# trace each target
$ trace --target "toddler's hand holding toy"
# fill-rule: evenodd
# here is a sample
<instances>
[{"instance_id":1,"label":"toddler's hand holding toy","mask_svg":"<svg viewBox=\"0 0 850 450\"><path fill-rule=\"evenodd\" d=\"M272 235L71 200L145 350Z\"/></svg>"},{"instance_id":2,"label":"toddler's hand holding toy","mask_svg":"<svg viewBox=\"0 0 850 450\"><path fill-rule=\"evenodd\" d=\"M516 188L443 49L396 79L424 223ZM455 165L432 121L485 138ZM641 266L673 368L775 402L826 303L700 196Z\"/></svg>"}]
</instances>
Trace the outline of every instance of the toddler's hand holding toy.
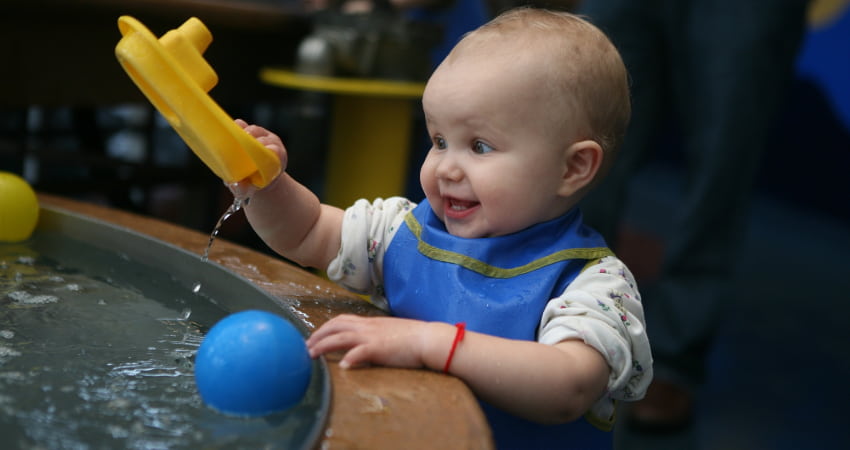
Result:
<instances>
[{"instance_id":1,"label":"toddler's hand holding toy","mask_svg":"<svg viewBox=\"0 0 850 450\"><path fill-rule=\"evenodd\" d=\"M236 119L234 122L263 145L277 154L280 159L281 172L285 171L288 159L287 152L279 136L260 126L249 124L245 121L241 119Z\"/></svg>"},{"instance_id":2,"label":"toddler's hand holding toy","mask_svg":"<svg viewBox=\"0 0 850 450\"><path fill-rule=\"evenodd\" d=\"M241 119L235 119L235 123L251 136L255 138L262 145L273 152L280 159L280 171L276 177L269 182L269 185L275 182L286 169L288 160L287 151L279 136L260 126L250 124ZM250 198L258 188L248 179L244 179L233 183L228 183L227 186L236 198Z\"/></svg>"}]
</instances>

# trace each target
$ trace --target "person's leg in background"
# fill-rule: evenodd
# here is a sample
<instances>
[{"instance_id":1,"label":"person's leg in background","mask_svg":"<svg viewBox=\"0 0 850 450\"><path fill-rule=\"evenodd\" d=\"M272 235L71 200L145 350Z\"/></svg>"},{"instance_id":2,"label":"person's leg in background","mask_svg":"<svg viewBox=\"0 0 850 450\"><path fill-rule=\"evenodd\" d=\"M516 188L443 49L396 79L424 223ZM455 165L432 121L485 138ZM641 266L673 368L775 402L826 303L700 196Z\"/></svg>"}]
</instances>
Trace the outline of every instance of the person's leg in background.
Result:
<instances>
[{"instance_id":1,"label":"person's leg in background","mask_svg":"<svg viewBox=\"0 0 850 450\"><path fill-rule=\"evenodd\" d=\"M582 12L609 34L623 55L632 78L633 116L620 159L608 179L582 205L590 224L598 227L610 240L615 238L627 186L646 153L658 143L652 139L659 119L665 118L658 100L672 94L674 118L682 128L687 170L685 200L679 205L672 232L664 237L666 250L658 284L643 291L648 331L653 349L656 379L644 400L635 404L630 411L632 422L657 429L676 428L689 422L694 389L703 381L707 356L724 303L731 297L725 287L730 278L749 209L751 190L769 129L791 75L804 24L805 0L720 2L684 1L631 2L619 0L584 0Z\"/></svg>"},{"instance_id":2,"label":"person's leg in background","mask_svg":"<svg viewBox=\"0 0 850 450\"><path fill-rule=\"evenodd\" d=\"M806 0L767 2L755 0L724 3L695 0L673 26L681 27L673 56L676 108L683 128L688 174L685 197L674 220L676 224L669 238L658 288L646 303L648 331L652 339L657 384L671 382L682 390L679 395L691 396L694 388L704 381L706 360L724 305L735 297L727 288L735 269L735 262L745 230L753 187L770 128L776 117L793 72L793 64L803 34ZM676 423L690 419L687 409L666 415L661 411L675 401L669 394L637 405L631 412L640 420ZM690 400L680 400L678 405L689 406Z\"/></svg>"}]
</instances>

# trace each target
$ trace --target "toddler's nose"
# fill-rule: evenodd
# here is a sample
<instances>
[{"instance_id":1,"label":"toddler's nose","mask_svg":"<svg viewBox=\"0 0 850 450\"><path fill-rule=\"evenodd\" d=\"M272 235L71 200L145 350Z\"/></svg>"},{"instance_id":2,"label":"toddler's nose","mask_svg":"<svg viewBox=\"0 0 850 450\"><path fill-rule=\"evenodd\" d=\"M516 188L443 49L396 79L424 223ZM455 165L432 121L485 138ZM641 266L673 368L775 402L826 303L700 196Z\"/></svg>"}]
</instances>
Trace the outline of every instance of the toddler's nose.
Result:
<instances>
[{"instance_id":1,"label":"toddler's nose","mask_svg":"<svg viewBox=\"0 0 850 450\"><path fill-rule=\"evenodd\" d=\"M455 154L451 151L446 151L441 157L436 169L436 175L438 178L452 181L457 181L463 178L463 171Z\"/></svg>"}]
</instances>

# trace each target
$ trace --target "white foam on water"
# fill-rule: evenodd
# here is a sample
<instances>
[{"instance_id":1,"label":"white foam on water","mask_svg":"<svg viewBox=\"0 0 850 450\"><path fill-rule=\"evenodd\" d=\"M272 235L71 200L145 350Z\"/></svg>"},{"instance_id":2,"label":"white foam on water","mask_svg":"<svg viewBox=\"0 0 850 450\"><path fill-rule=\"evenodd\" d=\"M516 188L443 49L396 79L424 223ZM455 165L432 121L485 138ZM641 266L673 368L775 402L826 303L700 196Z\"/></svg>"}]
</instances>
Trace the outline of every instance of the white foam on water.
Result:
<instances>
[{"instance_id":1,"label":"white foam on water","mask_svg":"<svg viewBox=\"0 0 850 450\"><path fill-rule=\"evenodd\" d=\"M17 263L27 265L33 265L35 262L35 258L28 256L21 256L17 258Z\"/></svg>"},{"instance_id":2,"label":"white foam on water","mask_svg":"<svg viewBox=\"0 0 850 450\"><path fill-rule=\"evenodd\" d=\"M14 357L22 355L20 352L12 348L4 346L0 346L0 364Z\"/></svg>"},{"instance_id":3,"label":"white foam on water","mask_svg":"<svg viewBox=\"0 0 850 450\"><path fill-rule=\"evenodd\" d=\"M42 305L51 303L55 303L59 301L59 297L52 295L34 295L24 291L13 291L7 294L7 296L20 305Z\"/></svg>"}]
</instances>

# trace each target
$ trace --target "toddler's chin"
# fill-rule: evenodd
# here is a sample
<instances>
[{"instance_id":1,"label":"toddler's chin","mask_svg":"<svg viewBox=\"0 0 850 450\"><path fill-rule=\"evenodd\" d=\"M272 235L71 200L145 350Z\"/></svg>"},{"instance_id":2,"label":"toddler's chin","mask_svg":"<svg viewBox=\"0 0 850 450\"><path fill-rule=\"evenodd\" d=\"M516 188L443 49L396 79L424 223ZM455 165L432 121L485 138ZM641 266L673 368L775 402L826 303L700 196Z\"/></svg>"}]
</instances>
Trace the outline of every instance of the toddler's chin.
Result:
<instances>
[{"instance_id":1,"label":"toddler's chin","mask_svg":"<svg viewBox=\"0 0 850 450\"><path fill-rule=\"evenodd\" d=\"M473 227L456 224L451 224L450 222L446 222L446 228L449 233L450 234L457 237L469 239L475 239L484 237L488 237L487 234L481 232L474 229Z\"/></svg>"}]
</instances>

